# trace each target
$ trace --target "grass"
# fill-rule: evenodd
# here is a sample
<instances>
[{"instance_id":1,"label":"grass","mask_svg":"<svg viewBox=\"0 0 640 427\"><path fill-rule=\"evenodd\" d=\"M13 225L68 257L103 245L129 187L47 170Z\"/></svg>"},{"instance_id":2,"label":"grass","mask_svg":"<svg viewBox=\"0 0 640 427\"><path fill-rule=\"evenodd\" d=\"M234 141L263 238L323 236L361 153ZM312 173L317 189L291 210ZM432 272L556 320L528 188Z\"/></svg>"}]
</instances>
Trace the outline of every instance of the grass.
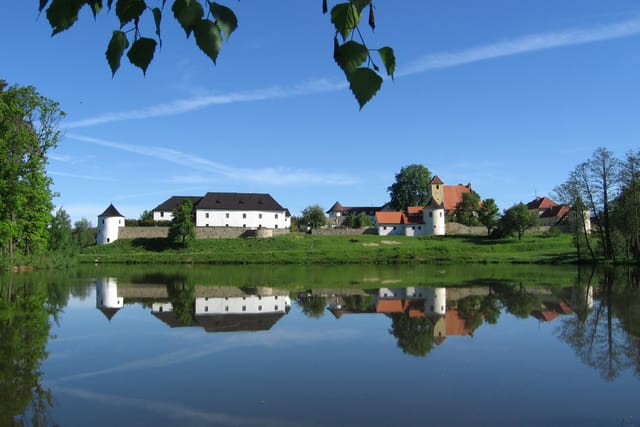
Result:
<instances>
[{"instance_id":1,"label":"grass","mask_svg":"<svg viewBox=\"0 0 640 427\"><path fill-rule=\"evenodd\" d=\"M218 239L194 240L185 248L169 244L165 239L122 239L108 245L87 248L78 256L81 263L200 264L433 264L486 263L561 264L574 263L576 259L570 235L546 237L542 235L525 235L522 240L512 239L492 240L482 236L415 237L363 235L353 236L322 236L297 234L261 239Z\"/></svg>"}]
</instances>

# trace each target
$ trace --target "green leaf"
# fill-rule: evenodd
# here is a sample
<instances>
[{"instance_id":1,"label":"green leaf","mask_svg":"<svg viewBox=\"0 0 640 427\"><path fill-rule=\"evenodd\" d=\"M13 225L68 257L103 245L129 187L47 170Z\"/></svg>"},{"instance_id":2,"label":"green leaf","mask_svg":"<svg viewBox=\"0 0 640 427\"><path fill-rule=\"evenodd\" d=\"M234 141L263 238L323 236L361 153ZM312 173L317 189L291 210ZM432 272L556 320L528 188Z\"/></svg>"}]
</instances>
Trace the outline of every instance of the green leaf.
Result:
<instances>
[{"instance_id":1,"label":"green leaf","mask_svg":"<svg viewBox=\"0 0 640 427\"><path fill-rule=\"evenodd\" d=\"M331 11L331 21L337 30L341 35L344 42L359 22L361 17L361 14L357 7L350 3L341 3L334 6Z\"/></svg>"},{"instance_id":2,"label":"green leaf","mask_svg":"<svg viewBox=\"0 0 640 427\"><path fill-rule=\"evenodd\" d=\"M120 21L120 26L121 28L128 23L132 21L137 21L145 10L146 8L146 4L144 0L117 0L116 7L116 14Z\"/></svg>"},{"instance_id":3,"label":"green leaf","mask_svg":"<svg viewBox=\"0 0 640 427\"><path fill-rule=\"evenodd\" d=\"M212 21L202 19L194 26L194 33L196 42L200 49L216 63L216 59L222 46L222 37L220 28Z\"/></svg>"},{"instance_id":4,"label":"green leaf","mask_svg":"<svg viewBox=\"0 0 640 427\"><path fill-rule=\"evenodd\" d=\"M85 0L85 3L90 6L94 19L95 19L97 15L102 9L102 0Z\"/></svg>"},{"instance_id":5,"label":"green leaf","mask_svg":"<svg viewBox=\"0 0 640 427\"><path fill-rule=\"evenodd\" d=\"M116 30L113 33L107 49L105 53L112 72L112 77L114 76L120 65L121 58L124 51L128 48L129 44L128 40L124 32Z\"/></svg>"},{"instance_id":6,"label":"green leaf","mask_svg":"<svg viewBox=\"0 0 640 427\"><path fill-rule=\"evenodd\" d=\"M371 4L371 0L351 0L350 3L354 5L358 10L358 11L362 12L363 9L367 6Z\"/></svg>"},{"instance_id":7,"label":"green leaf","mask_svg":"<svg viewBox=\"0 0 640 427\"><path fill-rule=\"evenodd\" d=\"M160 46L162 46L160 28L162 16L162 13L160 9L156 7L152 9L153 16L156 29L156 35L157 35L160 42Z\"/></svg>"},{"instance_id":8,"label":"green leaf","mask_svg":"<svg viewBox=\"0 0 640 427\"><path fill-rule=\"evenodd\" d=\"M176 19L184 29L187 37L188 38L193 30L195 25L204 17L204 11L201 4L196 0L176 0L172 6L172 10Z\"/></svg>"},{"instance_id":9,"label":"green leaf","mask_svg":"<svg viewBox=\"0 0 640 427\"><path fill-rule=\"evenodd\" d=\"M52 36L71 27L78 18L79 11L84 4L84 0L53 0L48 8L46 13L48 21L53 29Z\"/></svg>"},{"instance_id":10,"label":"green leaf","mask_svg":"<svg viewBox=\"0 0 640 427\"><path fill-rule=\"evenodd\" d=\"M351 90L360 105L361 110L367 102L378 92L382 84L383 80L379 75L369 68L362 67L355 70L347 76L347 80L349 81Z\"/></svg>"},{"instance_id":11,"label":"green leaf","mask_svg":"<svg viewBox=\"0 0 640 427\"><path fill-rule=\"evenodd\" d=\"M146 75L146 70L153 57L155 52L155 48L157 44L155 40L148 38L141 37L134 42L127 54L129 59L132 64L142 69L144 75Z\"/></svg>"},{"instance_id":12,"label":"green leaf","mask_svg":"<svg viewBox=\"0 0 640 427\"><path fill-rule=\"evenodd\" d=\"M334 58L336 62L345 73L347 76L361 65L368 57L368 50L364 45L354 41L348 41L337 48L334 52Z\"/></svg>"},{"instance_id":13,"label":"green leaf","mask_svg":"<svg viewBox=\"0 0 640 427\"><path fill-rule=\"evenodd\" d=\"M210 10L212 14L216 19L216 22L218 26L222 31L227 39L228 40L231 34L238 26L238 21L236 16L233 11L229 8L214 2L209 2Z\"/></svg>"},{"instance_id":14,"label":"green leaf","mask_svg":"<svg viewBox=\"0 0 640 427\"><path fill-rule=\"evenodd\" d=\"M393 49L390 47L383 47L379 49L378 48L378 52L384 65L388 75L394 78L395 67L396 65L396 61Z\"/></svg>"}]
</instances>

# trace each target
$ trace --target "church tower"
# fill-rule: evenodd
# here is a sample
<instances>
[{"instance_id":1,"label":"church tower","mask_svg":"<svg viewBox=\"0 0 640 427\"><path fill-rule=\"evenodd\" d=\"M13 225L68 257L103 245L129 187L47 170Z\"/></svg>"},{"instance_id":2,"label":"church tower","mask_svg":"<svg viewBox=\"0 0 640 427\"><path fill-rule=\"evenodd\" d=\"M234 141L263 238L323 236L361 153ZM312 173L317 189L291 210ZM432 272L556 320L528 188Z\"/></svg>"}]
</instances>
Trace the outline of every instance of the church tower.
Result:
<instances>
[{"instance_id":1,"label":"church tower","mask_svg":"<svg viewBox=\"0 0 640 427\"><path fill-rule=\"evenodd\" d=\"M434 176L429 185L429 195L439 204L444 204L444 184L440 178L436 175Z\"/></svg>"}]
</instances>

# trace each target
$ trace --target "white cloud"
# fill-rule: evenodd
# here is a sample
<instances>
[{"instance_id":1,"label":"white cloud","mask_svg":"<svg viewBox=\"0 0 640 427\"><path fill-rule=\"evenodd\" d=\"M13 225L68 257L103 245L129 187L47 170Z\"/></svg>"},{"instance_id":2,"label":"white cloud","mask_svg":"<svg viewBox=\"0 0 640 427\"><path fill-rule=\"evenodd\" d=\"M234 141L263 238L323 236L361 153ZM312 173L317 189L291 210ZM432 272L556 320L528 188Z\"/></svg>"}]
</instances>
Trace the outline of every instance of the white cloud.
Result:
<instances>
[{"instance_id":1,"label":"white cloud","mask_svg":"<svg viewBox=\"0 0 640 427\"><path fill-rule=\"evenodd\" d=\"M398 76L415 74L437 69L454 67L480 61L543 50L584 44L627 37L640 34L640 18L596 27L580 29L573 29L557 32L534 34L490 44L475 47L455 52L427 55L411 63L399 70Z\"/></svg>"},{"instance_id":2,"label":"white cloud","mask_svg":"<svg viewBox=\"0 0 640 427\"><path fill-rule=\"evenodd\" d=\"M570 29L556 32L534 34L470 48L464 50L428 55L406 64L398 64L396 75L400 77L434 70L459 66L475 62L548 49L564 47L621 38L640 34L640 18L587 28ZM109 113L81 120L67 122L65 127L71 129L131 120L135 120L177 115L215 105L262 101L312 95L319 93L343 90L349 85L344 81L321 79L289 86L273 86L268 88L203 96L198 96L130 111Z\"/></svg>"},{"instance_id":3,"label":"white cloud","mask_svg":"<svg viewBox=\"0 0 640 427\"><path fill-rule=\"evenodd\" d=\"M288 185L293 184L302 185L309 184L332 185L351 185L359 181L355 178L350 176L338 174L323 174L302 170L297 170L286 168L240 168L228 166L224 164L169 148L159 147L147 147L118 143L96 138L74 134L68 134L66 138L133 153L144 156L149 157L183 166L193 170L216 174L227 179L244 182L250 182L274 185Z\"/></svg>"}]
</instances>

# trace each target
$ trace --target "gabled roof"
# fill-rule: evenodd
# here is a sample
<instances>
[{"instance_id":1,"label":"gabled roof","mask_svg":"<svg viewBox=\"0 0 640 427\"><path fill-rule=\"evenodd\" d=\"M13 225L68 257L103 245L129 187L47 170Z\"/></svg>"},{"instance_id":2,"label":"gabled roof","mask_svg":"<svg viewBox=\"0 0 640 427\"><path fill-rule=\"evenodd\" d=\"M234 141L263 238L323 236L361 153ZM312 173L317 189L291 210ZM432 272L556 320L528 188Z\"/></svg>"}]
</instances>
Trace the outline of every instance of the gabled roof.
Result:
<instances>
[{"instance_id":1,"label":"gabled roof","mask_svg":"<svg viewBox=\"0 0 640 427\"><path fill-rule=\"evenodd\" d=\"M422 206L410 206L408 207L407 208L407 213L411 215L412 214L422 214L424 210L424 207Z\"/></svg>"},{"instance_id":2,"label":"gabled roof","mask_svg":"<svg viewBox=\"0 0 640 427\"><path fill-rule=\"evenodd\" d=\"M557 205L557 203L551 199L546 197L537 197L537 198L528 203L527 202L527 207L529 210L538 209L547 209Z\"/></svg>"},{"instance_id":3,"label":"gabled roof","mask_svg":"<svg viewBox=\"0 0 640 427\"><path fill-rule=\"evenodd\" d=\"M112 205L114 204L110 204L108 208L101 214L100 213L99 217L125 217Z\"/></svg>"},{"instance_id":4,"label":"gabled roof","mask_svg":"<svg viewBox=\"0 0 640 427\"><path fill-rule=\"evenodd\" d=\"M544 211L540 216L540 218L556 218L561 219L571 210L569 205L556 205L549 208Z\"/></svg>"},{"instance_id":5,"label":"gabled roof","mask_svg":"<svg viewBox=\"0 0 640 427\"><path fill-rule=\"evenodd\" d=\"M196 210L200 209L231 210L239 210L284 211L285 209L268 194L262 193L230 193L208 192L195 206Z\"/></svg>"},{"instance_id":6,"label":"gabled roof","mask_svg":"<svg viewBox=\"0 0 640 427\"><path fill-rule=\"evenodd\" d=\"M345 210L345 209L337 200L330 209L326 211L326 213L335 212L341 212Z\"/></svg>"},{"instance_id":7,"label":"gabled roof","mask_svg":"<svg viewBox=\"0 0 640 427\"><path fill-rule=\"evenodd\" d=\"M444 184L442 180L437 176L437 175L433 177L430 183L433 184L437 184L441 185Z\"/></svg>"},{"instance_id":8,"label":"gabled roof","mask_svg":"<svg viewBox=\"0 0 640 427\"><path fill-rule=\"evenodd\" d=\"M462 194L471 192L471 184L464 185L458 184L460 185L445 185L443 188L443 199L445 211L446 210L451 212L456 210L457 205L462 201Z\"/></svg>"},{"instance_id":9,"label":"gabled roof","mask_svg":"<svg viewBox=\"0 0 640 427\"><path fill-rule=\"evenodd\" d=\"M190 199L194 206L195 206L202 197L200 196L173 196L168 199L153 209L152 211L159 211L172 212L183 202L188 199Z\"/></svg>"},{"instance_id":10,"label":"gabled roof","mask_svg":"<svg viewBox=\"0 0 640 427\"><path fill-rule=\"evenodd\" d=\"M391 212L379 211L375 213L376 222L379 224L403 224L405 214L402 212Z\"/></svg>"}]
</instances>

